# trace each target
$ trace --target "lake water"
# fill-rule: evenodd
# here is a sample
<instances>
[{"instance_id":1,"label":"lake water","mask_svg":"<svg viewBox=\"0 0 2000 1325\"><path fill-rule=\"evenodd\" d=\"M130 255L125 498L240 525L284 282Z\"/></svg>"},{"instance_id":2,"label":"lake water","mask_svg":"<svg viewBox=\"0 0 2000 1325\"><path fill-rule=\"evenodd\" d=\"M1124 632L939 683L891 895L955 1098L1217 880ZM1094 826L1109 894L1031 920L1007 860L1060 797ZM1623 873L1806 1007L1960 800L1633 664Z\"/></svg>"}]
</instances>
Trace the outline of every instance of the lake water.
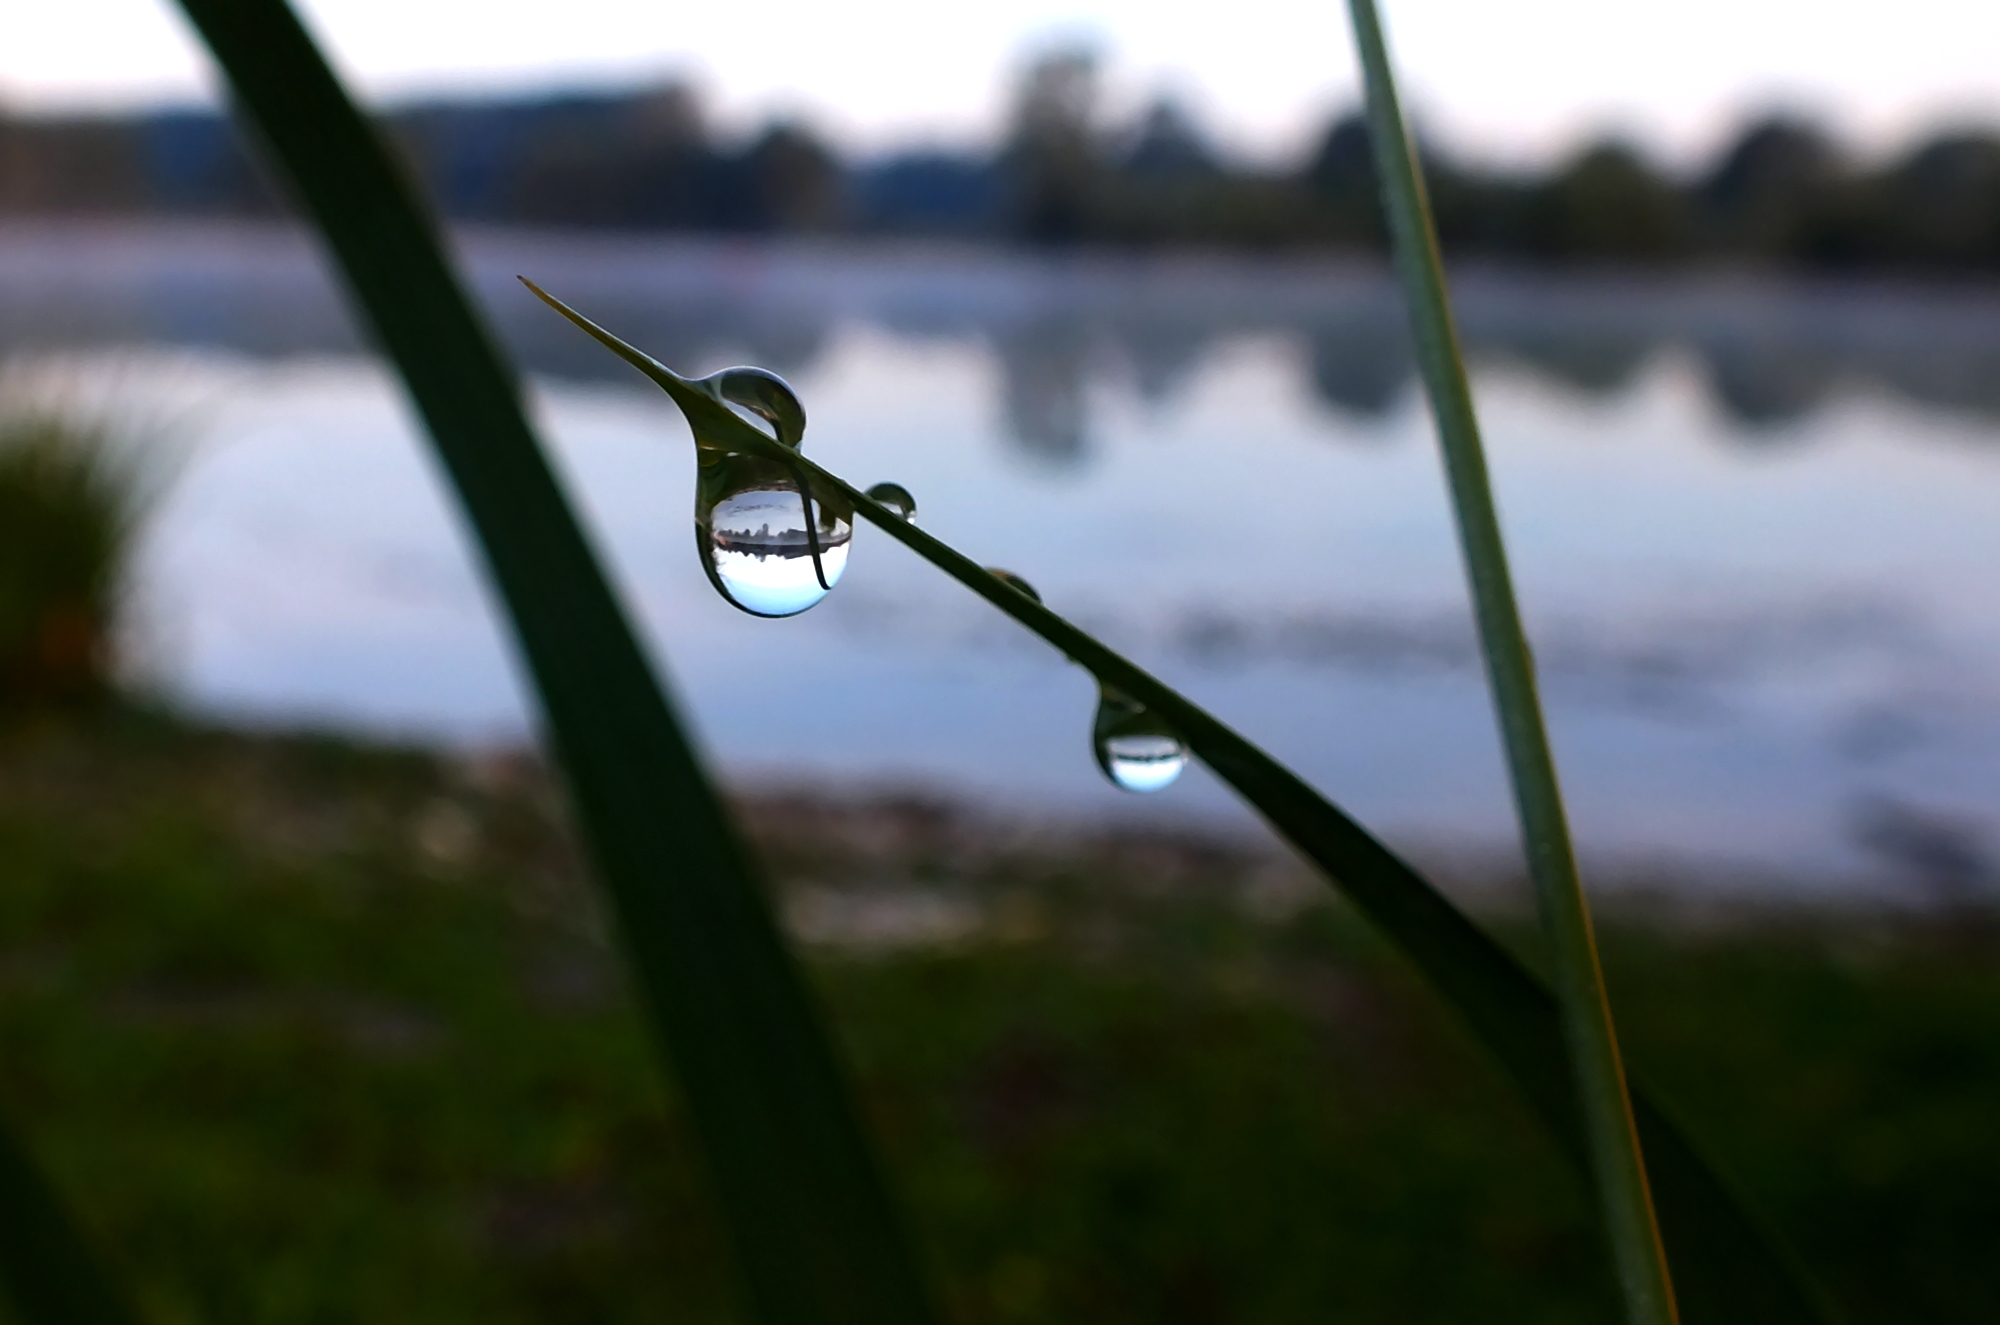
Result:
<instances>
[{"instance_id":1,"label":"lake water","mask_svg":"<svg viewBox=\"0 0 2000 1325\"><path fill-rule=\"evenodd\" d=\"M664 398L512 283L524 272L672 365L694 372L747 361L785 373L807 403L809 453L860 485L892 478L913 490L929 530L1032 581L1046 599L1232 721L1396 843L1485 850L1511 841L1511 814L1428 417L1410 373L1395 293L1378 271L1332 264L1038 258L963 251L486 235L465 242L480 293L530 376L533 402L578 503L702 739L732 777L853 791L908 787L1038 813L1243 822L1228 793L1198 770L1145 799L1106 785L1087 749L1094 692L1086 676L872 530L858 532L844 582L803 617L758 621L725 605L699 572L691 530L693 463L683 424ZM2000 813L2000 290L1798 284L1740 276L1558 279L1473 270L1457 286L1493 468L1580 843L1601 867L1662 859L1843 886L1865 879L1932 892L1988 885ZM0 353L80 397L180 422L188 457L146 540L134 624L153 681L197 710L256 723L315 723L471 745L522 740L532 727L520 682L456 516L394 382L363 349L309 242L277 229L0 229Z\"/></svg>"}]
</instances>

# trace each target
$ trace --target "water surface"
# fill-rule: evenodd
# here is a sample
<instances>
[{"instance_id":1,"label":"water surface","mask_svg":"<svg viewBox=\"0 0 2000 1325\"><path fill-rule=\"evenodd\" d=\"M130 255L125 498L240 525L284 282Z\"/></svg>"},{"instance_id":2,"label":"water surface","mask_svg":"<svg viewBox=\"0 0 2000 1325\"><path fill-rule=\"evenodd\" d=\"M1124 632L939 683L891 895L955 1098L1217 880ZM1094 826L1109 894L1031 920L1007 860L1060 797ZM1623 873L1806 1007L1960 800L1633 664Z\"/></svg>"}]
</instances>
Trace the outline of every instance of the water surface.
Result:
<instances>
[{"instance_id":1,"label":"water surface","mask_svg":"<svg viewBox=\"0 0 2000 1325\"><path fill-rule=\"evenodd\" d=\"M1022 573L1045 598L1208 704L1396 842L1492 847L1510 840L1510 812L1429 425L1411 378L1393 292L1377 271L1340 265L1095 259L493 235L467 242L478 286L522 361L565 477L703 739L732 776L858 790L897 785L1066 815L1146 814L1241 822L1227 792L1196 769L1153 798L1115 791L1091 758L1091 681L870 528L857 532L840 587L801 617L758 621L724 604L700 571L692 526L693 460L683 427L666 400L511 283L523 271L675 366L696 372L748 361L786 373L806 401L810 453L860 485L894 479L915 493L925 525L976 557ZM1864 877L1930 892L1987 886L2000 804L2000 294L1979 290L1809 285L1726 275L1650 280L1466 272L1459 283L1497 486L1580 840L1593 861L1692 860L1832 884ZM308 244L277 230L0 231L0 348L89 392L193 420L200 440L148 539L135 619L157 681L199 710L255 722L310 722L466 743L522 739L532 719L461 528L393 382L364 351Z\"/></svg>"}]
</instances>

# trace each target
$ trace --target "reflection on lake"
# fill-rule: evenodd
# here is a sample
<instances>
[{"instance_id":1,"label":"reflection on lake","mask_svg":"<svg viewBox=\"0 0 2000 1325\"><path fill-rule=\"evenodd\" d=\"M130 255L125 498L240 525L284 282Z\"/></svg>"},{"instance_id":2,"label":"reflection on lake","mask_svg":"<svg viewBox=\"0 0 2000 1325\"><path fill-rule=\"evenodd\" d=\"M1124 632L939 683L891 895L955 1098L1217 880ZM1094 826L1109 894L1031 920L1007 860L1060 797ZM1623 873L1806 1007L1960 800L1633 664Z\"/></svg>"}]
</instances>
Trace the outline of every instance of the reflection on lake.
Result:
<instances>
[{"instance_id":1,"label":"reflection on lake","mask_svg":"<svg viewBox=\"0 0 2000 1325\"><path fill-rule=\"evenodd\" d=\"M861 322L906 339L977 340L999 364L1006 433L1022 452L1062 464L1085 460L1090 446L1089 388L1115 381L1148 405L1167 407L1222 343L1250 335L1278 336L1300 347L1311 393L1330 409L1364 419L1385 416L1416 388L1398 297L1382 272L1350 265L1221 259L1060 258L954 249L771 246L736 240L566 240L480 235L467 246L475 281L515 355L533 372L578 380L623 380L624 368L516 290L513 275L543 277L670 364L753 362L792 377L812 371L843 326ZM2000 291L1974 286L1798 283L1740 273L1609 278L1476 270L1459 276L1454 293L1469 350L1488 364L1522 367L1586 396L1618 396L1665 350L1687 355L1731 427L1721 437L1751 446L1856 388L1984 417L2000 416ZM226 348L264 357L357 352L358 338L306 241L285 231L226 228L0 229L0 351L145 342Z\"/></svg>"},{"instance_id":2,"label":"reflection on lake","mask_svg":"<svg viewBox=\"0 0 2000 1325\"><path fill-rule=\"evenodd\" d=\"M1110 788L1092 758L1092 683L870 529L855 536L839 590L797 620L759 622L726 606L705 580L691 535L696 466L670 405L511 282L522 271L676 367L699 372L746 360L786 373L806 400L811 453L859 484L900 481L920 502L926 527L1029 578L1044 597L1203 699L1395 841L1488 845L1506 840L1510 816L1434 454L1391 287L1370 270L1228 261L1058 260L943 250L873 250L484 236L468 246L480 293L536 382L538 403L592 526L711 744L734 773L838 786L909 785L1075 814L1235 815L1225 792L1197 773L1143 800ZM1559 280L1475 271L1458 288L1496 473L1581 842L1597 858L1704 857L1824 879L1868 873L1936 894L1992 886L2000 804L2000 552L2000 292L1788 285L1751 277ZM473 740L519 735L523 708L458 530L390 382L366 357L306 244L275 231L0 231L0 348L143 402L193 403L205 439L153 532L140 615L167 685L204 708L270 720L320 719Z\"/></svg>"}]
</instances>

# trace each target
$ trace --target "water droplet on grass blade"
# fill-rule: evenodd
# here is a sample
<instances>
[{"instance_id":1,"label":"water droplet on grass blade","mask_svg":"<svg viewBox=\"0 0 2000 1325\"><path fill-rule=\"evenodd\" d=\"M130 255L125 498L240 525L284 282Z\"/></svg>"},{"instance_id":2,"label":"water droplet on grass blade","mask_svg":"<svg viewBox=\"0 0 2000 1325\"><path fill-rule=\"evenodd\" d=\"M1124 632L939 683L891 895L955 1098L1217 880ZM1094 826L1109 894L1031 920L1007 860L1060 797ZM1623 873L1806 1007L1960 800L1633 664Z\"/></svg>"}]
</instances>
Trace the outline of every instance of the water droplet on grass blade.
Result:
<instances>
[{"instance_id":1,"label":"water droplet on grass blade","mask_svg":"<svg viewBox=\"0 0 2000 1325\"><path fill-rule=\"evenodd\" d=\"M736 367L723 370L695 383L726 403L737 406L764 421L777 442L795 449L801 447L806 421L804 409L796 394L781 377L764 369L752 367Z\"/></svg>"},{"instance_id":2,"label":"water droplet on grass blade","mask_svg":"<svg viewBox=\"0 0 2000 1325\"><path fill-rule=\"evenodd\" d=\"M1175 781L1187 764L1186 746L1165 722L1141 705L1109 687L1102 687L1093 726L1093 753L1104 774L1122 790L1144 793L1161 790Z\"/></svg>"},{"instance_id":3,"label":"water droplet on grass blade","mask_svg":"<svg viewBox=\"0 0 2000 1325\"><path fill-rule=\"evenodd\" d=\"M868 497L889 509L907 522L914 524L916 520L916 502L907 489L893 482L884 482L873 485L865 491Z\"/></svg>"},{"instance_id":4,"label":"water droplet on grass blade","mask_svg":"<svg viewBox=\"0 0 2000 1325\"><path fill-rule=\"evenodd\" d=\"M987 567L987 572L1006 583L1038 603L1042 601L1040 595L1028 581L1013 572L994 567Z\"/></svg>"},{"instance_id":5,"label":"water droplet on grass blade","mask_svg":"<svg viewBox=\"0 0 2000 1325\"><path fill-rule=\"evenodd\" d=\"M837 493L815 494L803 466L776 455L730 451L726 442L697 435L696 536L704 570L726 602L759 617L786 617L805 611L827 595L845 570L852 533L852 505ZM731 368L696 382L711 396L750 415L768 429L767 435L789 450L800 448L805 426L804 408L784 379L759 368Z\"/></svg>"},{"instance_id":6,"label":"water droplet on grass blade","mask_svg":"<svg viewBox=\"0 0 2000 1325\"><path fill-rule=\"evenodd\" d=\"M759 457L713 453L703 458L697 497L697 539L707 574L724 598L745 612L762 617L785 617L803 612L823 599L845 572L852 532L852 509L835 495L824 501L809 493L803 474L779 463Z\"/></svg>"}]
</instances>

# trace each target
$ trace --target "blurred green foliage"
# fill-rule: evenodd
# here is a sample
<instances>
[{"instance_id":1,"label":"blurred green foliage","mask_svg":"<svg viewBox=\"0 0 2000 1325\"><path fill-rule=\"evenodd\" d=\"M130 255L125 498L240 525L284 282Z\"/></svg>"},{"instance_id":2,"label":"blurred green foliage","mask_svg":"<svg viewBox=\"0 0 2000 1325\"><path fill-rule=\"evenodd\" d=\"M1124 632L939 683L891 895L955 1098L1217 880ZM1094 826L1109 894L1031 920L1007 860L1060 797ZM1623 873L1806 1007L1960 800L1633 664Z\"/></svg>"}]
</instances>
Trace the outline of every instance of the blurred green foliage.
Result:
<instances>
[{"instance_id":1,"label":"blurred green foliage","mask_svg":"<svg viewBox=\"0 0 2000 1325\"><path fill-rule=\"evenodd\" d=\"M43 407L10 408L0 400L0 709L97 698L105 694L112 672L115 616L148 486L135 449L108 424L81 420Z\"/></svg>"},{"instance_id":2,"label":"blurred green foliage","mask_svg":"<svg viewBox=\"0 0 2000 1325\"><path fill-rule=\"evenodd\" d=\"M7 1105L163 1322L737 1320L727 1256L677 1100L660 1086L550 786L536 764L498 757L453 762L325 740L229 735L114 711L12 731L0 748L0 1049ZM828 1000L891 1166L963 1322L1600 1321L1617 1310L1580 1187L1490 1067L1397 959L1290 866L1212 842L1010 834L925 805L744 807ZM1608 921L1609 966L1628 1047L1792 1239L1853 1321L1970 1321L2000 1312L1989 1246L2000 1208L2000 944L1990 916L1793 912L1669 924Z\"/></svg>"}]
</instances>

